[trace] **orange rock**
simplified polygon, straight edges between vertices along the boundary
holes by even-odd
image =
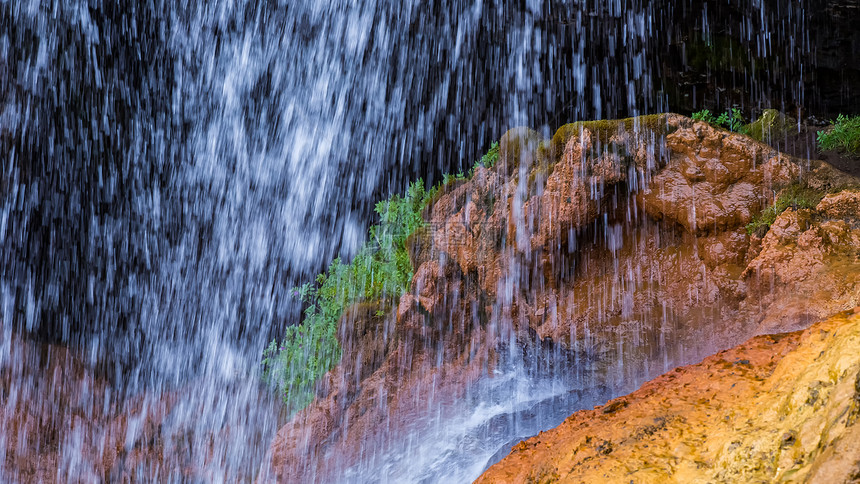
[[[755,140],[719,129],[702,122],[695,122],[692,127],[683,127],[666,137],[666,144],[672,154],[668,165],[655,175],[651,183],[640,193],[639,198],[645,210],[655,218],[675,221],[692,233],[705,234],[734,229],[750,223],[752,216],[772,198],[773,188],[792,182],[800,173],[800,167],[789,158],[766,145]]]
[[[837,193],[827,194],[821,201],[816,208],[816,210],[825,214],[826,216],[834,218],[860,218],[860,191],[850,190],[845,190]]]
[[[828,314],[853,307],[860,302],[860,260],[857,256],[860,245],[860,231],[841,219],[830,220],[811,210],[789,210],[779,215],[761,242],[761,248],[744,270],[744,276],[752,297],[758,300],[770,300],[776,305],[762,316],[757,334],[799,329]]]
[[[848,482],[856,475],[860,454],[860,406],[860,316],[838,315],[805,331],[782,335],[757,337],[733,349],[708,357],[700,364],[680,368],[650,381],[624,399],[626,406],[614,404],[576,413],[556,428],[514,446],[510,455],[486,471],[476,483],[577,482],[635,482],[639,483],[692,482]]]

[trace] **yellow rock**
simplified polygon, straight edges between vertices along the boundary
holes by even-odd
[[[624,399],[628,404],[608,414],[600,408],[577,412],[558,427],[515,446],[511,454],[475,481],[482,483],[570,482],[614,482],[623,483],[804,482],[829,483],[856,482],[860,477],[860,316],[857,309],[836,315],[801,332],[756,337],[735,348],[708,357],[700,364],[684,367],[654,379]]]

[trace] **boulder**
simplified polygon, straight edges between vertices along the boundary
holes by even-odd
[[[786,115],[774,109],[765,109],[756,121],[751,123],[746,126],[746,130],[750,137],[762,142],[769,143],[774,140],[797,134],[798,130],[798,124],[796,119]]]
[[[646,212],[655,218],[676,222],[689,232],[702,235],[734,229],[745,225],[772,199],[775,190],[797,179],[801,173],[800,167],[788,157],[765,145],[744,136],[713,127],[703,122],[696,122],[691,127],[681,128],[666,136],[666,145],[672,154],[668,165],[657,173],[646,187],[639,194],[639,200]]]
[[[443,188],[426,211],[427,228],[411,239],[410,258],[417,267],[408,292],[401,297],[396,311],[361,322],[342,320],[344,348],[343,362],[328,374],[316,400],[280,431],[270,447],[267,470],[260,480],[342,479],[344,470],[367,461],[367,449],[383,453],[417,426],[416,417],[428,408],[443,409],[468,393],[471,383],[492,374],[500,354],[510,354],[509,344],[519,345],[527,356],[534,346],[544,346],[580,362],[576,372],[587,372],[590,384],[609,387],[616,381],[637,381],[643,371],[676,362],[698,361],[718,348],[729,348],[758,333],[799,329],[818,318],[859,304],[860,240],[851,215],[857,197],[848,193],[828,195],[815,210],[786,210],[763,237],[747,234],[744,226],[774,195],[774,191],[802,176],[799,163],[746,136],[730,133],[677,115],[669,114],[612,121],[577,123],[560,128],[552,140],[540,140],[535,132],[519,128],[503,136],[499,163],[494,168],[477,167],[472,177]],[[598,456],[612,456],[625,443],[616,436],[584,442]],[[641,426],[646,437],[675,421],[655,416]],[[532,479],[554,475],[554,457],[537,465]],[[600,419],[611,418],[635,406],[624,404],[599,411]],[[818,180],[843,180],[818,165]]]

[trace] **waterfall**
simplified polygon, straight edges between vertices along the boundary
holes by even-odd
[[[185,464],[204,470],[208,480],[229,482],[255,475],[281,422],[278,399],[258,379],[262,349],[301,317],[302,308],[289,289],[310,280],[337,256],[349,259],[363,242],[374,204],[420,176],[431,183],[470,164],[511,126],[535,126],[545,135],[567,121],[664,111],[673,107],[659,77],[655,49],[673,41],[667,23],[671,12],[692,2],[594,1],[422,1],[220,0],[211,2],[66,0],[52,2],[0,1],[0,241],[0,364],[14,379],[1,394],[10,403],[37,399],[36,385],[25,379],[55,353],[18,360],[17,337],[38,345],[60,345],[75,350],[84,366],[110,383],[111,393],[84,406],[127,413],[127,450],[145,438],[145,421],[165,398],[178,399],[158,429],[161,440],[186,449]],[[493,381],[480,381],[450,423],[429,418],[431,441],[405,443],[412,452],[421,445],[450,458],[414,464],[390,455],[375,455],[359,468],[344,469],[345,479],[364,481],[375,475],[417,481],[455,475],[458,480],[473,478],[508,441],[552,424],[536,416],[527,426],[495,433],[485,423],[529,411],[541,402],[560,399],[559,409],[604,402],[611,392],[561,385],[555,375],[537,377],[532,387],[523,383],[529,363],[514,357]],[[86,436],[61,431],[57,479],[65,480],[97,468],[81,441],[105,439],[104,427]],[[184,480],[183,473],[154,465],[134,467],[141,480]],[[771,25],[780,19],[762,5],[742,25]],[[752,78],[756,96],[766,97],[770,79]],[[0,472],[25,481],[4,465],[0,454]],[[712,29],[714,17],[695,12]],[[4,423],[0,445],[12,434]],[[477,447],[480,460],[463,459]]]

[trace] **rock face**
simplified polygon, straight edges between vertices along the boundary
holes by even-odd
[[[464,398],[473,382],[492,374],[509,344],[516,344],[527,354],[534,343],[555,348],[579,362],[574,368],[579,382],[618,393],[679,364],[692,363],[720,349],[729,348],[757,334],[799,330],[831,314],[860,304],[860,232],[856,191],[843,190],[858,181],[823,164],[792,159],[755,140],[672,114],[618,120],[578,123],[561,127],[551,140],[542,140],[533,130],[511,129],[500,141],[501,158],[493,169],[477,168],[472,179],[447,185],[425,214],[428,226],[412,236],[411,258],[416,270],[411,289],[385,317],[358,305],[341,320],[342,363],[327,375],[315,401],[284,426],[273,442],[260,479],[331,481],[392,451],[402,437],[420,431],[418,420],[429,412],[444,418],[446,409]],[[762,239],[743,227],[787,185],[800,182],[830,192],[815,209],[785,210]],[[612,456],[612,440],[597,453]]]
[[[666,218],[680,224],[689,232],[699,234],[713,233],[745,225],[751,221],[754,214],[760,211],[770,196],[767,190],[786,185],[799,177],[800,167],[778,152],[767,146],[729,132],[718,130],[703,122],[697,122],[691,128],[680,130],[666,137],[667,148],[678,155],[673,157],[668,167],[660,172],[639,196],[645,210],[655,218]]]
[[[123,410],[113,401],[109,406],[111,387],[106,381],[89,371],[73,353],[64,348],[51,345],[38,346],[15,337],[5,342],[11,364],[4,365],[0,373],[0,394],[3,404],[0,410],[0,428],[6,438],[0,466],[2,480],[12,482],[112,482],[137,471],[139,475],[164,480],[170,479],[171,472],[189,479],[201,479],[180,456],[189,449],[185,447],[167,455],[163,455],[164,443],[159,437],[159,430],[171,408],[176,404],[176,394],[167,394],[157,401],[144,397],[127,402]],[[77,449],[86,462],[76,461],[72,454],[62,451],[70,447]],[[17,386],[12,383],[26,381],[28,385]]]
[[[36,343],[5,332],[0,321],[0,436],[0,482],[22,483],[135,482],[209,482],[226,479],[207,468],[222,459],[211,447],[195,443],[235,439],[235,430],[228,425],[208,433],[199,441],[194,440],[194,418],[178,422],[177,415],[186,412],[196,416],[207,415],[208,409],[194,404],[191,396],[200,390],[193,384],[163,392],[140,393],[126,397],[102,375],[97,373],[78,355],[64,347]],[[232,478],[249,482],[259,466],[259,462],[248,461]],[[281,402],[265,397],[253,403],[274,412]]]
[[[757,334],[800,329],[827,315],[851,306],[860,305],[860,288],[858,284],[860,265],[860,212],[857,203],[857,191],[847,190],[826,196],[815,209],[789,210],[780,214],[761,242],[754,239],[749,261],[743,273],[749,288],[751,298],[771,303],[771,307],[760,322]]]
[[[548,141],[529,129],[512,129],[500,141],[500,160],[492,169],[478,167],[471,178],[446,185],[425,213],[426,226],[410,237],[410,256],[415,272],[410,289],[388,313],[376,302],[357,303],[343,315],[337,332],[344,358],[318,385],[316,400],[285,423],[272,442],[263,463],[251,462],[244,477],[265,482],[326,482],[347,480],[401,449],[406,441],[424,438],[429,421],[447,419],[451,409],[469,400],[474,385],[492,378],[516,351],[540,373],[548,366],[604,399],[631,391],[645,380],[761,334],[801,330],[832,314],[860,305],[860,181],[827,165],[788,157],[754,140],[672,114],[565,125]],[[518,445],[514,454],[484,476],[490,482],[566,479],[590,481],[636,472],[636,480],[719,481],[808,478],[822,481],[857,474],[856,392],[858,316],[841,315],[802,334],[757,338],[738,348],[653,380],[635,393],[592,411],[577,413],[561,427]],[[206,480],[209,476],[194,464],[220,458],[197,441],[165,441],[160,430],[171,425],[170,412],[203,410],[187,408],[184,387],[156,399],[144,395],[104,408],[112,384],[89,370],[68,351],[49,345],[38,347],[10,335],[0,378],[0,425],[8,439],[0,471],[11,480],[52,482],[74,474],[90,480],[114,480],[131,473],[157,480]],[[744,226],[788,186],[799,181],[824,194],[814,208],[790,208],[778,215],[767,232],[749,234]],[[86,469],[59,450],[74,445],[88,458]],[[22,395],[12,381],[30,381]],[[211,439],[230,439],[229,427]]]
[[[679,368],[645,384],[641,389],[592,410],[577,412],[558,427],[515,445],[510,455],[484,473],[477,483],[573,482],[857,482],[860,473],[860,314],[842,313],[801,332],[756,337],[735,348],[717,353],[696,365]]]

